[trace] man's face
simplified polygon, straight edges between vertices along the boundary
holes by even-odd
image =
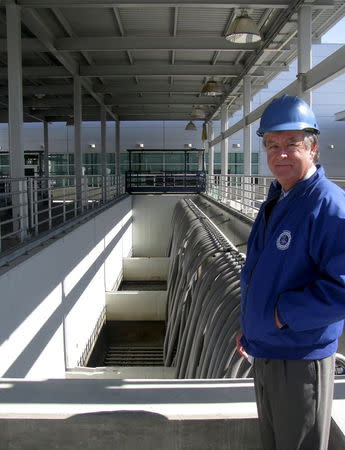
[[[291,189],[297,182],[305,177],[309,169],[313,164],[315,154],[317,149],[316,144],[313,144],[310,149],[304,140],[304,135],[303,131],[293,130],[291,131],[283,131],[266,133],[264,136],[264,144],[266,149],[268,165],[272,173],[282,186],[285,191]]]

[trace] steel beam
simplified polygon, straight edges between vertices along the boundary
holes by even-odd
[[[340,75],[345,73],[345,44],[343,46],[326,58],[316,66],[309,71],[305,76],[305,90],[314,89],[330,81]]]
[[[22,21],[31,32],[39,39],[42,44],[46,46],[47,50],[52,53],[63,66],[54,68],[55,69],[63,69],[69,74],[65,76],[72,76],[74,77],[79,75],[79,65],[68,55],[62,54],[55,48],[54,43],[55,36],[52,33],[41,18],[36,10],[26,9],[22,13]],[[95,99],[100,104],[102,104],[102,100],[97,94],[93,92],[91,84],[89,80],[81,80],[82,85]],[[107,107],[107,112],[116,119],[116,115]],[[22,74],[26,74],[24,70]],[[49,69],[49,66],[44,69]],[[1,77],[1,70],[0,75]]]
[[[157,65],[148,63],[146,64],[136,64],[127,66],[109,65],[80,66],[80,75],[83,77],[105,77],[128,76],[196,76],[200,77],[205,76],[215,76],[238,77],[242,70],[242,66],[238,65],[222,64],[223,65],[191,64],[176,65],[162,64]],[[264,71],[258,70],[252,75],[257,76],[264,76]]]
[[[236,52],[241,51],[254,51],[258,49],[258,44],[235,44],[231,43],[222,37],[183,37],[179,36],[161,37],[149,37],[145,36],[125,37],[86,37],[60,38],[55,40],[54,44],[57,50],[64,52],[89,51],[95,51],[99,52],[108,51],[125,51],[132,50],[136,51],[145,50],[165,50],[169,51],[174,50],[216,50]]]
[[[169,7],[200,8],[257,8],[261,9],[268,8],[276,8],[283,9],[288,7],[290,3],[289,0],[266,0],[262,2],[259,0],[237,0],[237,2],[230,2],[226,0],[220,0],[213,2],[206,0],[191,0],[187,1],[181,0],[142,0],[130,1],[104,0],[100,1],[92,0],[17,0],[17,3],[26,8],[51,8],[55,7],[62,8],[113,8],[111,7],[126,8],[153,7]],[[322,8],[334,6],[333,1],[321,0],[316,0],[312,7],[317,7]]]
[[[304,99],[309,104],[311,104],[311,91],[305,91],[304,81],[306,73],[311,69],[312,63],[312,9],[310,5],[303,5],[298,12],[298,46],[297,50],[298,56],[298,71],[297,76],[299,84],[298,95]]]

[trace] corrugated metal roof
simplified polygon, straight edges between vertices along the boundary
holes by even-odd
[[[130,1],[101,2],[90,0],[72,3],[65,0],[17,0],[17,6],[23,5],[22,17],[23,77],[25,112],[29,111],[37,96],[43,97],[41,110],[36,108],[34,116],[42,120],[63,120],[70,116],[73,108],[73,75],[80,75],[84,84],[85,103],[97,105],[97,100],[102,103],[103,95],[108,93],[107,104],[120,119],[130,120],[131,116],[138,117],[137,111],[144,111],[147,120],[189,119],[195,97],[203,105],[207,116],[218,110],[222,102],[231,100],[230,115],[242,105],[242,78],[245,73],[252,74],[253,94],[273,78],[297,56],[297,16],[295,11],[289,19],[289,9],[305,4],[302,0],[287,1],[284,9],[284,2],[271,0],[265,4],[255,0],[248,3],[247,13],[262,28],[263,42],[247,47],[234,46],[225,40],[224,34],[233,19],[246,4],[244,0],[236,4],[199,1],[200,5],[193,5],[189,2],[140,2],[140,6]],[[332,4],[327,0],[306,1],[313,9],[313,36],[317,39],[345,14],[345,1],[337,0]],[[6,22],[6,5],[0,5],[0,62],[1,66],[0,87],[3,97],[0,103],[0,120],[7,121]],[[228,96],[208,98],[199,95],[203,84],[207,79],[215,79],[226,86]],[[99,108],[88,107],[83,117],[95,120],[99,119]],[[63,94],[65,108],[53,106]],[[130,105],[123,106],[123,99],[127,97]],[[95,100],[90,100],[90,93]]]

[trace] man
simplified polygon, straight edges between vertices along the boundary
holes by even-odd
[[[246,262],[241,275],[242,290],[241,331],[238,335],[237,348],[243,357],[254,357],[254,376],[260,429],[264,450],[326,450],[328,445],[334,377],[334,357],[342,331],[345,314],[345,192],[326,178],[322,167],[316,164],[318,157],[318,138],[319,130],[314,114],[307,104],[300,98],[284,96],[272,101],[263,114],[257,134],[263,138],[269,168],[276,179],[271,185],[267,199],[262,205],[254,224],[249,238]]]

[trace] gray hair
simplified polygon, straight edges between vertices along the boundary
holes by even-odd
[[[316,150],[314,156],[314,163],[316,164],[318,162],[320,154],[319,155],[318,140],[318,134],[314,133],[315,132],[305,131],[304,129],[304,141],[308,149],[310,150],[314,144]]]

